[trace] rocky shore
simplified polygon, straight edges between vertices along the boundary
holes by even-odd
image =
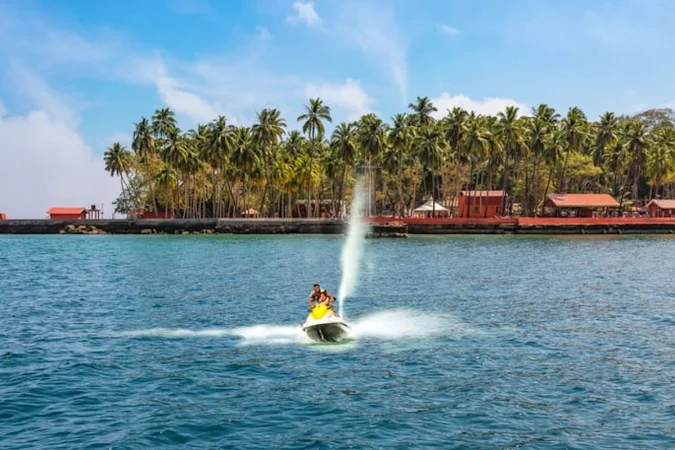
[[[61,221],[53,220],[0,220],[0,234],[277,234],[344,234],[347,230],[347,222],[335,219],[173,219],[131,220],[110,220]],[[368,238],[402,238],[417,234],[675,234],[675,219],[577,219],[535,218],[505,219],[395,219],[375,218],[370,220]]]

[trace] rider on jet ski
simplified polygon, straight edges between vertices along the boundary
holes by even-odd
[[[332,309],[334,301],[334,296],[326,291],[325,289],[321,289],[319,284],[314,284],[313,289],[308,298],[309,306],[310,311],[315,305],[324,304],[330,309]]]

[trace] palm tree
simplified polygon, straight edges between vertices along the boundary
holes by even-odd
[[[325,129],[323,121],[332,122],[331,111],[329,106],[323,104],[321,99],[318,98],[309,100],[309,105],[305,105],[305,113],[297,117],[298,122],[304,121],[302,129],[305,134],[307,134],[310,141],[310,159],[315,158],[316,148],[316,139],[322,139],[325,133]],[[307,215],[308,219],[312,215],[310,190],[308,184],[307,199]],[[321,207],[317,205],[317,212]]]
[[[649,146],[649,142],[647,138],[647,128],[644,122],[634,121],[626,122],[625,130],[626,148],[631,161],[629,171],[633,184],[632,196],[633,200],[633,205],[637,207],[638,193],[638,183],[643,171],[645,160],[645,153]]]
[[[663,181],[675,168],[675,128],[661,128],[655,131],[652,144],[647,154],[647,160],[646,171],[647,175],[655,189],[654,196],[660,196],[660,189]]]
[[[326,132],[322,121],[332,122],[331,114],[331,110],[329,106],[323,104],[322,100],[318,98],[309,100],[310,104],[305,106],[305,114],[298,116],[297,121],[299,122],[304,121],[302,129],[308,136],[310,140],[313,140],[319,136],[323,136]]]
[[[420,126],[430,125],[434,121],[430,114],[437,111],[437,109],[428,97],[417,97],[416,103],[411,103],[407,106],[414,111],[414,116],[416,120],[416,124]]]
[[[234,147],[234,128],[227,124],[226,116],[220,116],[208,127],[204,127],[203,130],[208,130],[208,142],[207,151],[205,155],[207,162],[211,165],[212,185],[212,199],[213,217],[219,217],[222,215],[224,206],[221,201],[222,197],[220,191],[220,187],[222,183],[221,177],[223,177],[227,163]],[[230,184],[225,180],[231,201],[234,202],[233,194]]]
[[[467,198],[467,208],[470,208],[471,202],[471,181],[473,177],[474,168],[479,164],[479,162],[485,159],[487,155],[489,144],[484,127],[482,118],[472,111],[463,124],[462,139],[460,146],[465,152],[465,155],[470,162],[469,179],[468,190],[469,188],[469,194]],[[468,217],[471,211],[466,210]],[[476,187],[474,182],[473,190],[475,191]]]
[[[104,155],[105,169],[107,171],[113,176],[120,176],[121,190],[123,195],[126,190],[130,196],[128,185],[124,180],[124,176],[129,174],[132,168],[133,162],[133,154],[118,142],[115,142],[111,147],[107,149]],[[134,200],[135,202],[135,196],[132,196]],[[137,207],[135,203],[133,207]]]
[[[254,139],[263,161],[266,181],[264,190],[260,205],[261,211],[269,192],[269,211],[270,217],[274,217],[274,197],[273,192],[270,192],[273,186],[271,182],[271,166],[274,160],[274,155],[272,152],[277,146],[285,131],[286,123],[277,109],[264,109],[257,114],[258,123],[254,124],[252,128]]]
[[[249,202],[250,196],[250,183],[256,171],[256,167],[260,164],[258,154],[255,149],[253,135],[250,128],[246,127],[240,127],[235,129],[234,135],[233,150],[230,159],[231,163],[237,168],[240,175],[243,193],[243,209],[248,210],[250,206]]]
[[[167,108],[157,109],[152,117],[152,133],[159,139],[168,139],[173,130],[177,128],[177,123],[174,112]]]
[[[456,187],[455,192],[455,204],[458,205],[457,201],[462,185],[460,181],[460,166],[468,161],[462,145],[463,141],[463,135],[465,128],[464,123],[468,117],[468,113],[460,107],[455,107],[448,112],[448,116],[444,118],[441,126],[444,132],[445,138],[451,152],[453,152],[455,161],[455,175],[454,179]],[[457,211],[453,211],[453,214],[457,215]]]
[[[342,121],[334,130],[331,137],[331,147],[335,155],[343,161],[341,178],[338,197],[340,201],[344,201],[344,191],[346,180],[347,169],[353,167],[356,155],[356,143],[357,139],[356,128],[353,124],[348,124]]]
[[[504,112],[498,113],[498,121],[496,125],[496,130],[499,138],[502,142],[504,152],[503,175],[502,173],[504,195],[500,211],[502,215],[506,209],[506,205],[507,187],[511,186],[509,183],[509,178],[515,171],[520,158],[526,150],[525,135],[523,123],[518,121],[518,108],[513,106],[507,106]],[[510,215],[513,201],[513,191],[510,187],[507,193],[511,201],[509,213]]]
[[[142,117],[140,121],[135,124],[135,129],[133,133],[132,148],[145,168],[145,175],[147,179],[154,213],[158,210],[154,186],[154,174],[151,173],[150,168],[151,166],[150,161],[157,151],[156,144],[152,131],[152,127],[147,118]]]
[[[432,124],[421,127],[416,139],[417,148],[420,160],[425,170],[430,172],[432,184],[432,217],[435,216],[436,190],[436,178],[434,172],[440,168],[443,162],[444,156],[445,142],[442,132],[440,128]]]
[[[570,154],[572,152],[579,152],[583,147],[588,135],[586,130],[587,122],[585,114],[578,107],[574,107],[569,109],[567,116],[562,121],[562,129],[565,137],[566,145],[564,162],[559,176],[558,191],[562,193],[565,189],[564,179]]]
[[[382,154],[388,143],[386,137],[387,128],[381,119],[374,114],[370,113],[365,115],[361,118],[357,133],[357,139],[362,155],[366,158],[367,170],[369,180],[368,211],[368,215],[373,214],[372,205],[372,200],[373,192],[370,190],[374,188],[373,163],[377,161]]]
[[[403,190],[402,186],[403,180],[403,168],[406,161],[411,155],[412,149],[417,133],[417,127],[415,127],[411,116],[404,114],[396,114],[393,118],[393,123],[388,136],[389,144],[389,148],[385,156],[384,167],[392,173],[396,172],[398,197],[398,201],[400,209],[399,213],[403,216],[403,211],[405,204],[403,197]]]

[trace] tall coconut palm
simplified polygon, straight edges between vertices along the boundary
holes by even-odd
[[[646,174],[654,187],[654,196],[660,196],[660,189],[664,179],[675,170],[675,128],[660,128],[655,131],[651,145],[647,154]]]
[[[541,104],[535,109],[533,109],[533,118],[541,123],[546,127],[550,128],[555,127],[557,122],[560,118],[560,115],[552,108],[545,104]]]
[[[119,176],[122,196],[126,190],[126,193],[135,200],[135,195],[129,192],[128,185],[125,181],[124,177],[130,173],[133,163],[133,157],[132,153],[118,142],[115,142],[112,146],[107,149],[104,155],[105,169],[107,171],[113,176]],[[133,207],[138,207],[135,203]]]
[[[219,116],[209,127],[209,140],[207,154],[206,153],[207,162],[211,165],[212,185],[212,205],[214,217],[219,217],[223,214],[222,196],[220,188],[224,181],[230,197],[231,201],[234,202],[232,190],[230,185],[227,179],[223,180],[226,171],[227,163],[232,152],[234,144],[234,127],[228,124],[225,116]]]
[[[322,121],[332,122],[331,111],[330,107],[324,104],[320,98],[309,99],[309,105],[305,105],[305,113],[297,117],[297,122],[304,122],[302,128],[303,132],[308,136],[310,143],[310,159],[314,159],[317,148],[317,140],[322,140],[325,133],[325,127]],[[307,218],[311,217],[312,213],[310,197],[310,189],[308,184],[307,199]],[[317,204],[317,212],[320,208]]]
[[[443,120],[441,125],[444,132],[445,138],[450,150],[454,154],[455,170],[454,182],[456,187],[455,190],[455,205],[458,205],[457,200],[463,184],[460,180],[460,166],[468,162],[467,155],[462,146],[463,140],[463,135],[465,128],[464,123],[468,117],[468,113],[460,107],[454,107]],[[457,210],[453,210],[453,214],[457,214]]]
[[[155,113],[152,117],[152,131],[155,136],[160,139],[168,139],[170,136],[173,130],[177,128],[177,123],[174,112],[169,108],[163,108],[155,111]]]
[[[415,119],[417,125],[421,126],[430,125],[434,120],[431,113],[437,112],[437,108],[436,108],[428,97],[417,97],[416,102],[408,104],[408,108],[413,110]]]
[[[309,105],[305,105],[305,113],[297,117],[297,122],[304,122],[302,129],[305,134],[307,134],[309,139],[313,140],[319,136],[323,136],[325,133],[325,129],[323,121],[332,122],[331,111],[330,107],[323,104],[323,101],[319,98],[309,100]]]
[[[403,197],[403,169],[406,162],[410,157],[417,133],[417,128],[414,124],[413,117],[405,114],[396,114],[392,119],[392,126],[388,134],[389,146],[389,150],[385,161],[383,161],[385,167],[391,174],[395,172],[397,180],[398,202],[400,210],[399,214],[403,215],[403,211],[405,204]]]
[[[508,193],[512,206],[513,189],[507,189],[510,185],[510,178],[515,171],[518,161],[526,149],[525,134],[522,122],[518,121],[518,108],[514,106],[507,106],[504,112],[498,113],[498,121],[496,125],[496,129],[499,137],[502,142],[504,154],[503,162],[503,190],[505,193],[500,210],[503,215],[506,209],[506,194]]]
[[[565,191],[565,173],[571,152],[580,152],[584,145],[588,136],[587,128],[587,119],[584,113],[577,106],[569,109],[567,116],[562,121],[562,130],[564,134],[566,143],[564,160],[563,165],[560,171],[558,189],[561,193]]]
[[[370,112],[362,117],[358,126],[357,137],[358,144],[361,150],[361,154],[366,158],[367,165],[366,170],[369,180],[368,211],[368,215],[373,214],[373,204],[372,200],[375,182],[373,174],[373,164],[378,161],[388,143],[386,136],[387,127],[380,118]]]
[[[462,139],[460,146],[465,152],[466,156],[470,162],[469,179],[468,187],[470,191],[467,200],[467,208],[470,208],[471,203],[471,181],[473,177],[474,168],[482,161],[486,158],[489,146],[482,118],[471,112],[467,118],[463,125]],[[476,187],[474,182],[473,190],[475,191]],[[468,216],[471,211],[468,210],[466,212]]]
[[[243,202],[242,209],[247,210],[250,206],[249,202],[251,187],[251,181],[253,177],[260,160],[255,148],[253,135],[250,128],[246,127],[240,127],[235,129],[234,136],[233,148],[230,160],[232,164],[236,167],[239,173],[241,181],[243,193]]]
[[[145,177],[147,180],[154,212],[158,210],[154,185],[155,177],[150,170],[151,165],[150,161],[157,152],[157,148],[155,140],[153,136],[152,126],[147,118],[143,117],[138,123],[134,124],[135,128],[133,133],[132,148],[139,158],[145,169]]]
[[[342,171],[339,189],[338,197],[340,201],[344,201],[344,192],[347,170],[353,167],[356,155],[357,136],[356,131],[356,127],[352,124],[341,122],[333,131],[330,144],[334,154],[345,163],[341,165]]]
[[[178,188],[178,172],[175,170],[184,165],[189,156],[190,149],[189,142],[185,136],[179,134],[177,127],[169,130],[164,147],[160,150],[160,155],[165,163],[169,173],[175,177],[176,183],[164,183],[167,190],[167,202],[165,205],[165,215],[169,213],[169,203],[172,198],[170,188]],[[172,211],[175,215],[176,203],[172,201]]]
[[[267,195],[269,194],[269,213],[272,218],[274,215],[274,194],[270,191],[273,187],[271,181],[271,166],[274,160],[274,151],[285,131],[286,126],[286,122],[281,116],[280,111],[276,109],[264,109],[257,114],[258,123],[254,124],[252,128],[255,143],[263,161],[266,181],[260,208],[262,210]]]
[[[420,127],[419,133],[416,138],[416,147],[419,153],[419,159],[426,171],[431,173],[432,188],[431,192],[432,202],[432,215],[435,216],[436,190],[436,181],[435,172],[440,168],[443,163],[445,146],[446,142],[440,128],[432,124]]]
[[[645,160],[645,155],[649,145],[647,134],[647,128],[644,122],[636,121],[629,121],[624,128],[626,143],[626,149],[630,159],[630,165],[629,169],[630,177],[633,183],[632,196],[634,206],[638,205],[638,183],[640,178],[643,173]]]
[[[296,130],[292,130],[288,135],[284,143],[285,149],[289,156],[295,158],[305,150],[304,148],[306,144],[305,138]]]

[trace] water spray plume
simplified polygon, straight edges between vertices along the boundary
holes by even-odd
[[[367,224],[362,220],[364,203],[363,180],[359,179],[354,189],[354,194],[350,211],[347,238],[342,250],[341,259],[341,263],[342,277],[339,289],[338,299],[339,307],[339,314],[344,317],[344,302],[347,297],[351,295],[356,287],[361,256],[367,228]]]

